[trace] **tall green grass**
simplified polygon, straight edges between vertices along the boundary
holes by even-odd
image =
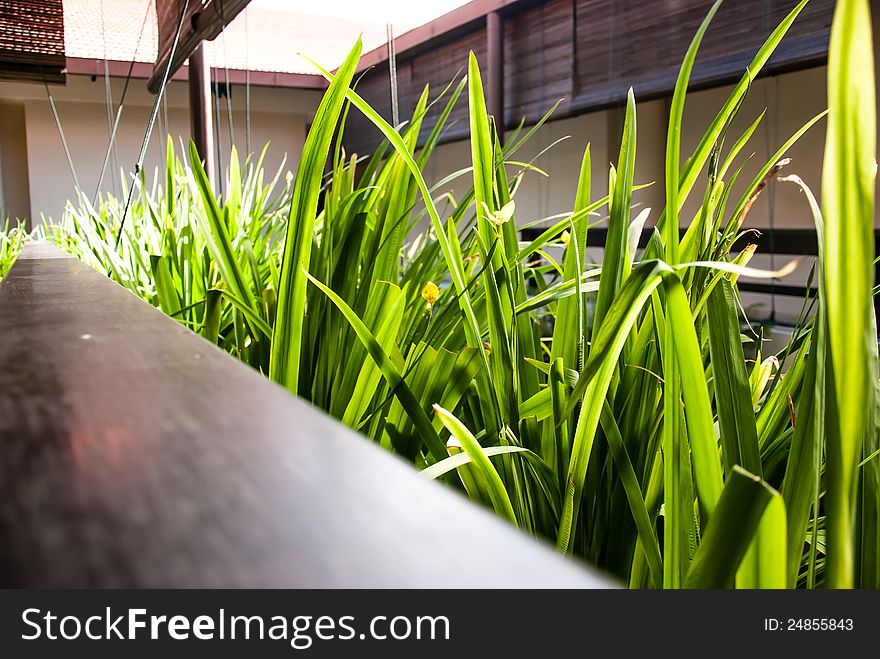
[[[24,223],[20,221],[13,224],[10,218],[3,219],[2,213],[0,213],[0,220],[2,220],[2,224],[0,224],[0,280],[5,276],[21,251],[22,247],[29,238],[29,234]]]
[[[749,142],[764,116],[747,117],[748,129],[732,134],[749,89],[807,2],[802,0],[773,32],[720,108],[693,153],[681,153],[681,132],[690,74],[719,3],[714,4],[688,50],[672,97],[665,166],[665,205],[646,250],[636,250],[644,215],[633,217],[637,114],[632,90],[607,197],[594,198],[588,144],[571,212],[530,241],[520,241],[518,229],[535,221],[516,212],[517,182],[533,168],[514,155],[539,127],[518,129],[502,143],[486,108],[477,60],[471,55],[467,76],[434,97],[426,87],[408,121],[393,128],[351,86],[361,47],[358,43],[332,80],[312,125],[293,185],[265,176],[261,163],[231,158],[223,198],[213,193],[194,149],[184,164],[169,146],[164,180],[149,186],[143,177],[117,252],[121,204],[109,196],[96,208],[83,196],[69,207],[62,224],[46,226],[49,236],[209,340],[349,425],[522,529],[611,572],[632,587],[878,587],[878,516],[880,509],[880,405],[873,295],[874,90],[867,0],[838,1],[830,53],[828,131],[821,206],[804,184],[804,215],[814,219],[820,241],[819,294],[779,355],[745,361],[737,277],[778,275],[748,268],[754,248],[736,249],[748,209],[793,144],[824,117],[815,117],[784,141],[751,181],[738,180]],[[450,177],[429,188],[423,175],[454,105],[467,99],[472,156]],[[369,158],[343,152],[340,137],[351,112],[362,112],[386,139]],[[608,236],[601,265],[586,261],[586,234],[606,215]],[[680,213],[692,195],[703,199],[691,220]],[[444,190],[454,177],[468,188],[455,199]],[[440,114],[435,126],[422,125],[434,103]],[[552,258],[551,244],[564,249],[559,263]]]

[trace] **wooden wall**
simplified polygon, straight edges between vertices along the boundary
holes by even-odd
[[[562,102],[554,116],[558,118],[619,105],[632,85],[639,101],[671,94],[681,61],[693,36],[713,2],[709,0],[547,0],[540,2],[526,0],[504,7],[504,48],[505,126],[509,128],[521,122],[534,123],[561,98]],[[765,39],[795,5],[794,0],[733,0],[722,4],[702,44],[692,78],[693,88],[704,88],[738,80]],[[447,33],[397,55],[400,115],[408,118],[425,83],[440,92],[454,77],[463,75],[469,51],[474,50],[485,76],[486,54],[485,20]],[[810,0],[764,71],[774,73],[818,65],[825,61],[834,0]],[[358,85],[358,92],[384,116],[390,119],[390,83],[386,59],[367,71]],[[378,142],[378,132],[364,117],[351,114],[344,139],[348,152],[369,152]],[[457,140],[467,135],[467,101],[461,98],[443,140]],[[424,138],[441,108],[439,103],[425,122]]]

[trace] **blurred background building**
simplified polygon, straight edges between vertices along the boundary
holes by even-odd
[[[436,94],[463,72],[471,49],[480,62],[490,110],[508,133],[521,123],[533,124],[559,101],[551,119],[517,155],[516,160],[532,161],[550,176],[527,175],[516,195],[519,224],[571,210],[583,148],[592,145],[593,198],[606,194],[609,162],[616,161],[627,89],[632,85],[638,104],[637,182],[655,184],[637,193],[636,203],[653,209],[647,225],[654,224],[664,203],[663,171],[668,107],[678,69],[691,38],[713,2],[707,0],[443,0],[427,3],[385,1],[305,3],[298,0],[201,0],[214,11],[245,9],[206,47],[212,82],[211,107],[217,170],[223,172],[233,143],[241,154],[259,151],[268,142],[267,167],[293,169],[325,83],[301,52],[331,70],[339,64],[360,33],[365,41],[358,91],[387,118],[408,118],[425,84]],[[159,56],[160,26],[154,0],[0,0],[0,207],[9,215],[38,221],[42,215],[58,218],[75,189],[74,176],[90,197],[98,189],[120,194],[140,146],[154,97],[145,84]],[[746,182],[798,128],[825,108],[825,64],[834,0],[811,0],[750,92],[732,130],[735,135],[767,111],[744,154],[754,154],[740,176]],[[702,44],[685,110],[682,155],[689,154],[767,36],[797,3],[793,0],[729,0],[723,4]],[[772,181],[748,214],[746,225],[762,230],[757,267],[779,266],[793,254],[807,254],[780,297],[778,284],[755,282],[745,301],[762,305],[773,319],[791,319],[801,307],[797,289],[807,284],[812,219],[797,187]],[[186,66],[175,73],[161,107],[144,166],[148,175],[163,162],[166,134],[176,141],[190,139],[190,111]],[[467,100],[462,97],[426,174],[436,182],[468,163]],[[799,174],[818,196],[825,128],[820,122],[790,151],[787,172]],[[368,154],[380,138],[367,120],[352,113],[343,141],[348,153]],[[107,171],[100,176],[116,114],[125,99]],[[593,257],[601,259],[601,232],[595,233]]]

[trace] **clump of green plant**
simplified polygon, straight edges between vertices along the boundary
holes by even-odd
[[[62,222],[43,221],[45,236],[198,333],[256,368],[268,368],[268,352],[260,328],[266,325],[277,276],[286,217],[283,211],[290,201],[290,180],[282,178],[284,163],[269,179],[262,165],[265,149],[257,161],[241,163],[233,149],[226,174],[224,199],[204,195],[192,170],[175,155],[173,144],[169,138],[164,174],[149,187],[143,174],[136,182],[136,191],[123,226],[124,200],[108,195],[95,207],[82,192],[75,204],[69,202]],[[245,315],[252,308],[238,302],[251,299],[212,254],[223,249],[233,251],[259,286],[259,298],[266,306],[254,308],[253,316]],[[225,236],[219,236],[210,222],[222,222]],[[217,244],[220,238],[235,236],[229,244]]]
[[[802,0],[771,34],[682,165],[680,133],[691,68],[720,1],[713,6],[687,51],[672,99],[666,149],[665,204],[646,250],[635,250],[645,216],[632,217],[637,121],[634,95],[629,94],[619,157],[611,170],[608,196],[592,196],[590,150],[586,147],[572,212],[529,242],[519,241],[518,230],[527,224],[516,212],[517,181],[530,169],[512,156],[535,129],[518,132],[502,146],[485,105],[478,66],[471,55],[467,79],[444,91],[440,118],[420,147],[421,126],[431,103],[426,89],[408,123],[393,128],[352,89],[360,42],[331,79],[304,146],[294,184],[274,204],[256,203],[262,184],[240,185],[236,163],[229,172],[225,199],[214,194],[194,150],[187,168],[168,155],[166,193],[142,191],[115,251],[120,219],[115,201],[69,211],[64,230],[51,234],[170,314],[348,424],[531,534],[552,539],[561,551],[585,558],[635,587],[879,587],[878,520],[880,513],[880,403],[873,293],[874,98],[868,1],[838,1],[829,56],[829,114],[821,206],[796,176],[820,239],[819,290],[782,353],[749,366],[742,352],[737,277],[781,275],[748,268],[753,249],[734,250],[750,205],[796,140],[823,117],[815,117],[783,143],[751,181],[740,180],[744,150],[763,117],[759,115],[741,135],[730,134],[746,93],[805,5]],[[458,201],[427,185],[422,173],[454,104],[467,90],[472,161],[456,173],[473,184]],[[386,143],[362,165],[333,142],[351,111],[362,112],[382,132]],[[586,237],[600,211],[607,213],[608,237],[601,265],[585,262]],[[681,210],[693,194],[703,200],[680,240]],[[558,263],[546,249],[553,242],[565,246]],[[424,218],[431,228],[412,240],[412,229]]]
[[[0,280],[6,275],[20,252],[25,242],[28,240],[29,234],[24,223],[19,221],[12,225],[10,218],[7,217],[0,229]]]

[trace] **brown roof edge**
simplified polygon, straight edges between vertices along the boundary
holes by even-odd
[[[327,82],[321,75],[313,74],[255,71],[246,72],[240,69],[228,69],[228,79],[231,84],[244,84],[249,80],[250,84],[256,86],[301,89],[311,89],[322,90],[327,87]],[[149,80],[153,73],[154,68],[152,63],[144,62],[135,62],[133,66],[130,62],[109,59],[107,63],[110,77],[127,77],[131,68],[131,78]],[[104,60],[98,59],[67,57],[66,74],[81,75],[104,76]],[[187,66],[183,66],[174,73],[172,80],[188,80]],[[226,68],[213,67],[214,78],[226,83]]]
[[[484,23],[486,15],[492,12],[505,10],[513,5],[526,4],[526,0],[474,0],[427,23],[395,37],[395,49],[398,54],[420,47],[426,47],[429,42],[456,32],[467,32],[480,26]],[[358,73],[388,60],[387,45],[383,45],[362,55],[358,68]]]
[[[174,74],[182,66],[203,40],[212,40],[249,4],[250,0],[224,0],[225,4],[220,4],[215,0],[207,0],[182,6],[186,15],[180,15],[180,0],[156,0],[158,43],[157,58],[153,72],[147,83],[148,90],[155,94],[158,90],[167,65]]]

